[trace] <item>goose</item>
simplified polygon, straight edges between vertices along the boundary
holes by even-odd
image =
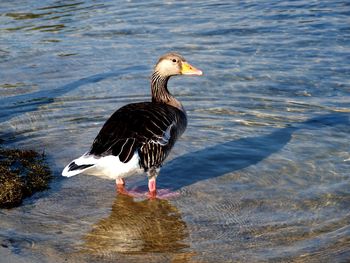
[[[94,175],[115,180],[117,191],[122,194],[129,194],[125,187],[125,183],[124,178],[136,173],[142,172],[146,172],[148,177],[148,197],[153,198],[157,197],[156,180],[161,166],[173,147],[178,138],[182,135],[186,128],[187,124],[187,117],[186,112],[182,105],[168,90],[167,85],[170,77],[177,75],[202,75],[202,71],[194,67],[187,62],[184,57],[176,53],[169,53],[160,57],[155,67],[151,77],[151,90],[152,100],[149,102],[141,102],[128,104],[116,110],[105,123],[95,139],[89,151],[71,162],[63,169],[62,176],[69,177],[82,173]]]

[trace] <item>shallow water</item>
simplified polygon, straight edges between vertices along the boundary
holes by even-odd
[[[0,211],[0,253],[4,262],[263,262],[347,262],[350,258],[350,93],[350,4],[346,1],[280,1],[272,3],[262,1],[224,2],[220,1],[147,3],[107,1],[6,1],[0,5],[0,134],[5,146],[28,148],[46,152],[55,176],[49,191],[35,195],[18,208]],[[192,78],[176,77],[170,81],[170,89],[182,102],[188,113],[189,124],[185,133],[175,146],[158,179],[160,188],[170,188],[180,192],[180,196],[167,200],[136,200],[115,194],[113,182],[89,176],[77,176],[69,179],[60,177],[61,169],[72,159],[87,151],[102,124],[114,110],[127,103],[149,99],[149,75],[159,55],[174,50],[183,54],[189,62],[203,70],[205,76]],[[146,187],[145,176],[134,176],[127,181],[127,187]]]

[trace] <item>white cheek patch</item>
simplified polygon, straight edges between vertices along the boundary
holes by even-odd
[[[180,74],[178,65],[170,60],[166,59],[164,60],[163,60],[157,65],[156,70],[162,75],[166,76],[171,75],[175,75]]]

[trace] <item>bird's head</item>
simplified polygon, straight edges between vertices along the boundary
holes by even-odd
[[[155,71],[159,74],[163,76],[168,77],[176,75],[195,75],[199,76],[203,74],[201,70],[197,69],[188,63],[185,59],[185,58],[178,54],[174,53],[169,53],[164,55],[159,59],[159,60],[155,67]]]

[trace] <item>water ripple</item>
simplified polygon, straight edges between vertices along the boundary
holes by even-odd
[[[65,1],[2,1],[0,8],[0,123],[1,142],[9,146],[28,148],[46,152],[55,176],[51,190],[27,200],[21,208],[0,211],[0,249],[5,261],[24,262],[52,261],[91,262],[316,262],[347,262],[349,255],[349,157],[350,139],[349,60],[350,54],[348,16],[349,4],[345,1],[280,1],[273,4],[267,1],[246,1],[233,3],[228,1],[162,2]],[[159,56],[168,51],[178,51],[205,73],[201,78],[171,78],[168,89],[180,99],[188,114],[189,124],[185,133],[175,146],[158,179],[158,186],[180,191],[180,197],[167,201],[138,201],[114,195],[114,182],[87,176],[77,176],[67,180],[60,177],[63,165],[87,150],[105,120],[118,108],[127,103],[150,100],[149,79],[153,66]],[[147,186],[144,175],[128,178],[127,187]]]

